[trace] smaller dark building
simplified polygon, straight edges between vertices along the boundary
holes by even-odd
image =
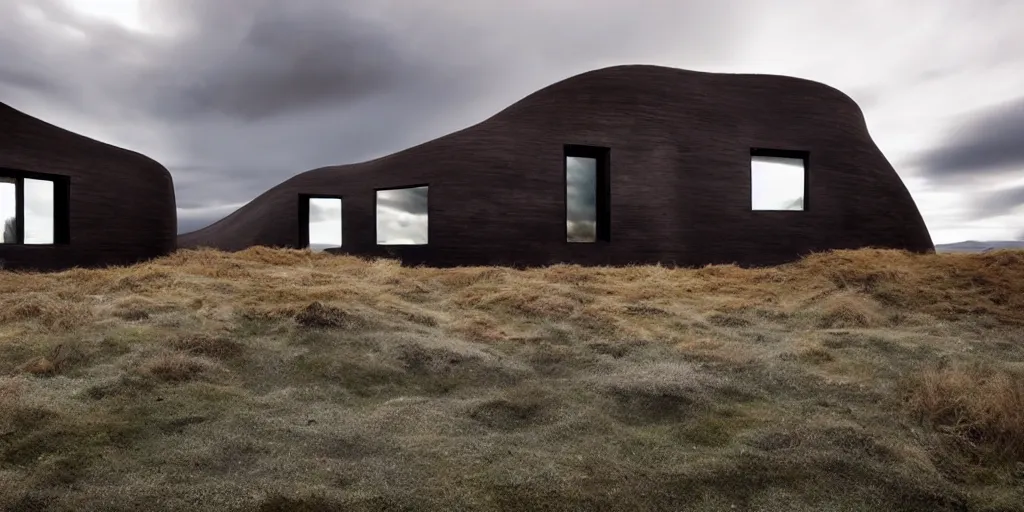
[[[74,267],[93,267],[130,264],[171,253],[176,245],[176,212],[173,185],[169,172],[158,163],[140,154],[105,144],[54,126],[0,103],[0,220],[4,225],[0,240],[0,259],[4,268],[10,270],[59,270]]]

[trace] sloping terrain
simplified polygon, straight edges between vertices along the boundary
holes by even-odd
[[[135,267],[42,274],[0,272],[0,508],[15,510],[390,510],[1024,510],[1024,251],[917,255],[869,249],[818,254],[784,267],[753,269],[719,266],[697,269],[552,267],[521,271],[499,268],[428,269],[301,251],[255,248],[236,253],[187,250]]]

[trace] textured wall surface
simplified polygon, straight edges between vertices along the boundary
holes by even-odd
[[[737,263],[744,266],[778,264],[812,251],[873,246],[927,252],[934,248],[916,204],[895,171],[869,136],[861,110],[850,97],[824,84],[783,76],[702,73],[654,66],[617,66],[581,74],[546,87],[476,125],[392,155],[364,163],[316,169],[292,177],[210,227],[179,236],[179,247],[207,246],[236,251],[252,245],[299,246],[299,193],[343,195],[343,252],[362,255],[398,255],[406,264],[453,265],[540,265],[558,262],[589,264],[661,263],[680,265]],[[564,153],[564,144],[610,147],[610,240],[590,244],[566,243]],[[751,148],[765,148],[809,152],[806,211],[751,211]],[[429,245],[376,247],[375,189],[429,184]]]
[[[54,126],[0,103],[0,169],[61,175],[70,178],[70,243],[63,245],[16,245],[0,244],[0,256],[6,269],[57,270],[76,266],[91,267],[128,264],[169,253],[175,249],[177,223],[173,185],[169,172],[158,163],[142,155],[99,142]]]

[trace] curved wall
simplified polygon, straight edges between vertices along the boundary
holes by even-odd
[[[140,154],[99,142],[46,123],[0,103],[0,174],[45,175],[54,176],[68,184],[66,205],[67,239],[62,243],[44,245],[0,244],[0,255],[5,269],[42,270],[58,270],[73,267],[94,267],[129,264],[170,253],[175,249],[177,223],[173,185],[169,172],[158,163]]]
[[[301,244],[299,194],[342,195],[344,241],[341,252],[365,255],[398,255],[406,264],[453,265],[541,265],[559,262],[590,264],[660,263],[682,265],[737,263],[745,266],[779,264],[813,251],[871,246],[926,252],[934,249],[925,224],[908,190],[868,134],[861,110],[849,96],[819,83],[784,76],[716,74],[640,65],[606,68],[581,74],[546,87],[477,125],[374,161],[312,170],[290,178],[213,225],[178,237],[180,247],[206,246],[235,251],[253,245],[297,247]],[[564,145],[609,147],[610,197],[610,240],[593,243],[567,243],[566,236]],[[807,152],[806,211],[751,211],[751,153],[752,147]],[[377,247],[375,235],[375,189],[411,186],[429,184],[429,245]]]

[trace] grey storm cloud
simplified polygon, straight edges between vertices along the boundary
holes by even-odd
[[[923,155],[918,163],[925,177],[936,181],[955,180],[978,175],[994,175],[1024,172],[1024,96],[1011,101],[988,109],[975,115],[970,121],[949,134],[943,144]]]
[[[972,207],[971,216],[975,219],[982,219],[1012,213],[1018,209],[1022,210],[1020,215],[1024,216],[1024,186],[1005,189],[986,194],[980,194],[972,203]]]
[[[281,174],[281,169],[276,167],[257,166],[242,168],[224,166],[220,167],[211,165],[167,165],[174,170],[173,180],[176,188],[191,191],[183,197],[176,197],[177,207],[186,209],[201,208],[222,203],[237,203],[253,198],[266,191],[269,187],[264,184],[275,179]]]
[[[206,225],[229,213],[215,207],[246,202],[296,173],[317,167],[362,161],[402,149],[478,122],[531,92],[561,78],[605,65],[649,61],[651,56],[669,51],[697,66],[731,55],[738,43],[728,34],[742,23],[731,14],[740,1],[650,0],[639,4],[589,0],[547,0],[451,2],[408,0],[403,2],[311,0],[142,0],[143,15],[165,32],[155,36],[84,16],[60,0],[7,0],[0,3],[0,93],[32,90],[41,111],[58,106],[117,134],[122,141],[165,164],[174,176],[182,232]]]
[[[11,67],[5,63],[0,63],[0,82],[14,87],[49,93],[59,92],[60,88],[53,82],[46,80],[39,76],[18,68]]]
[[[224,216],[218,216],[212,220],[206,217],[191,217],[187,216],[183,217],[179,215],[177,227],[179,233],[186,233],[200,229],[212,223],[212,221]]]
[[[337,2],[315,1],[298,2],[258,1],[254,2],[219,2],[214,10],[206,3],[186,2],[169,6],[179,17],[192,21],[195,34],[209,34],[209,39],[193,39],[180,51],[166,55],[164,71],[174,70],[176,77],[164,76],[162,82],[174,85],[161,90],[154,106],[161,115],[190,116],[217,113],[246,122],[253,122],[275,115],[383,94],[427,76],[432,71],[400,47],[403,42],[381,26],[366,21],[339,7]]]
[[[936,183],[962,183],[973,178],[1011,178],[1024,176],[1024,96],[1014,100],[988,109],[973,116],[971,120],[951,133],[942,145],[923,155],[918,162],[921,167],[923,176]],[[973,219],[982,219],[1009,214],[1024,206],[1024,186],[985,193],[978,193],[970,202],[971,206],[968,216]]]

